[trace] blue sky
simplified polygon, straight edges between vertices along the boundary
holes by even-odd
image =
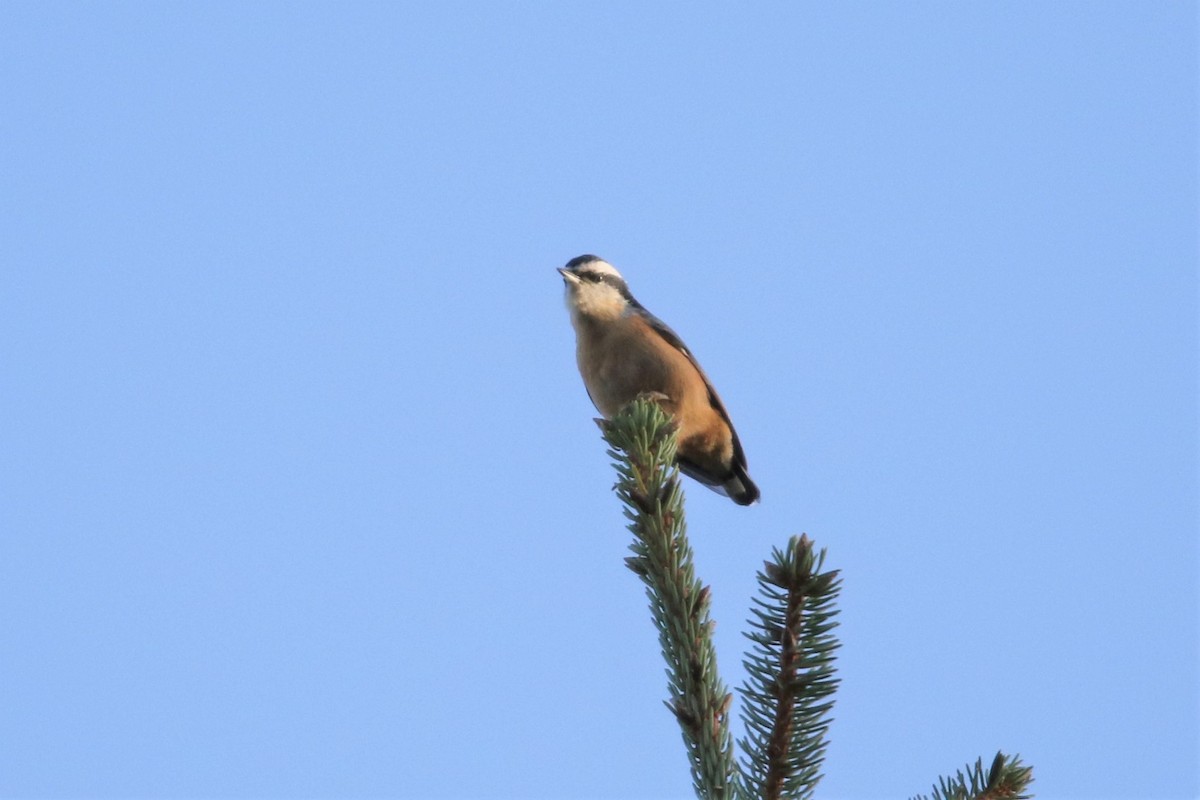
[[[681,333],[719,388],[736,422],[764,501],[747,510],[689,484],[689,524],[699,575],[713,587],[718,651],[726,683],[737,685],[754,574],[772,547],[805,530],[843,573],[841,679],[822,798],[909,797],[975,757],[1015,751],[1034,766],[1040,798],[1187,798],[1199,793],[1197,539],[1197,9],[1194,3],[502,4],[4,3],[0,18],[0,340],[4,341],[0,480],[0,797],[382,797],[685,798],[691,785],[640,583],[622,565],[628,538],[581,380],[556,265],[589,251],[620,267],[641,301]]]

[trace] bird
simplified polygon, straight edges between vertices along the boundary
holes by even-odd
[[[609,263],[595,255],[586,254],[573,258],[558,270],[565,284],[565,299],[575,333],[577,362],[587,393],[596,408],[607,420],[640,395],[654,396],[676,422],[678,444],[676,462],[684,474],[742,506],[757,503],[761,493],[748,474],[745,454],[727,410],[697,361],[677,334],[635,300],[621,274]]]

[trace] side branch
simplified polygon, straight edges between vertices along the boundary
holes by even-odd
[[[952,780],[942,776],[930,795],[918,795],[911,800],[1026,800],[1032,796],[1028,790],[1033,780],[1033,768],[1022,764],[1019,756],[1009,757],[998,751],[989,770],[985,774],[982,759],[978,759],[974,765],[967,765],[966,773],[960,770]]]
[[[749,680],[742,686],[747,737],[741,741],[744,795],[772,800],[783,797],[811,797],[821,776],[820,769],[827,746],[828,713],[833,706],[831,697],[839,682],[834,676],[834,653],[840,644],[832,633],[839,582],[837,571],[820,572],[825,553],[815,554],[811,541],[806,536],[793,537],[784,551],[777,550],[759,575],[760,592],[748,636],[754,644],[745,661]]]

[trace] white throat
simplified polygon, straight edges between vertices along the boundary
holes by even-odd
[[[615,287],[605,283],[583,282],[573,287],[567,287],[566,302],[574,320],[580,318],[595,320],[614,320],[623,315],[628,306],[628,302]]]

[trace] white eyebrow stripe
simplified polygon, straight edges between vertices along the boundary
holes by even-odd
[[[610,264],[602,260],[595,260],[580,266],[577,271],[581,274],[590,272],[598,274],[611,276],[619,279],[624,280],[618,271]]]

